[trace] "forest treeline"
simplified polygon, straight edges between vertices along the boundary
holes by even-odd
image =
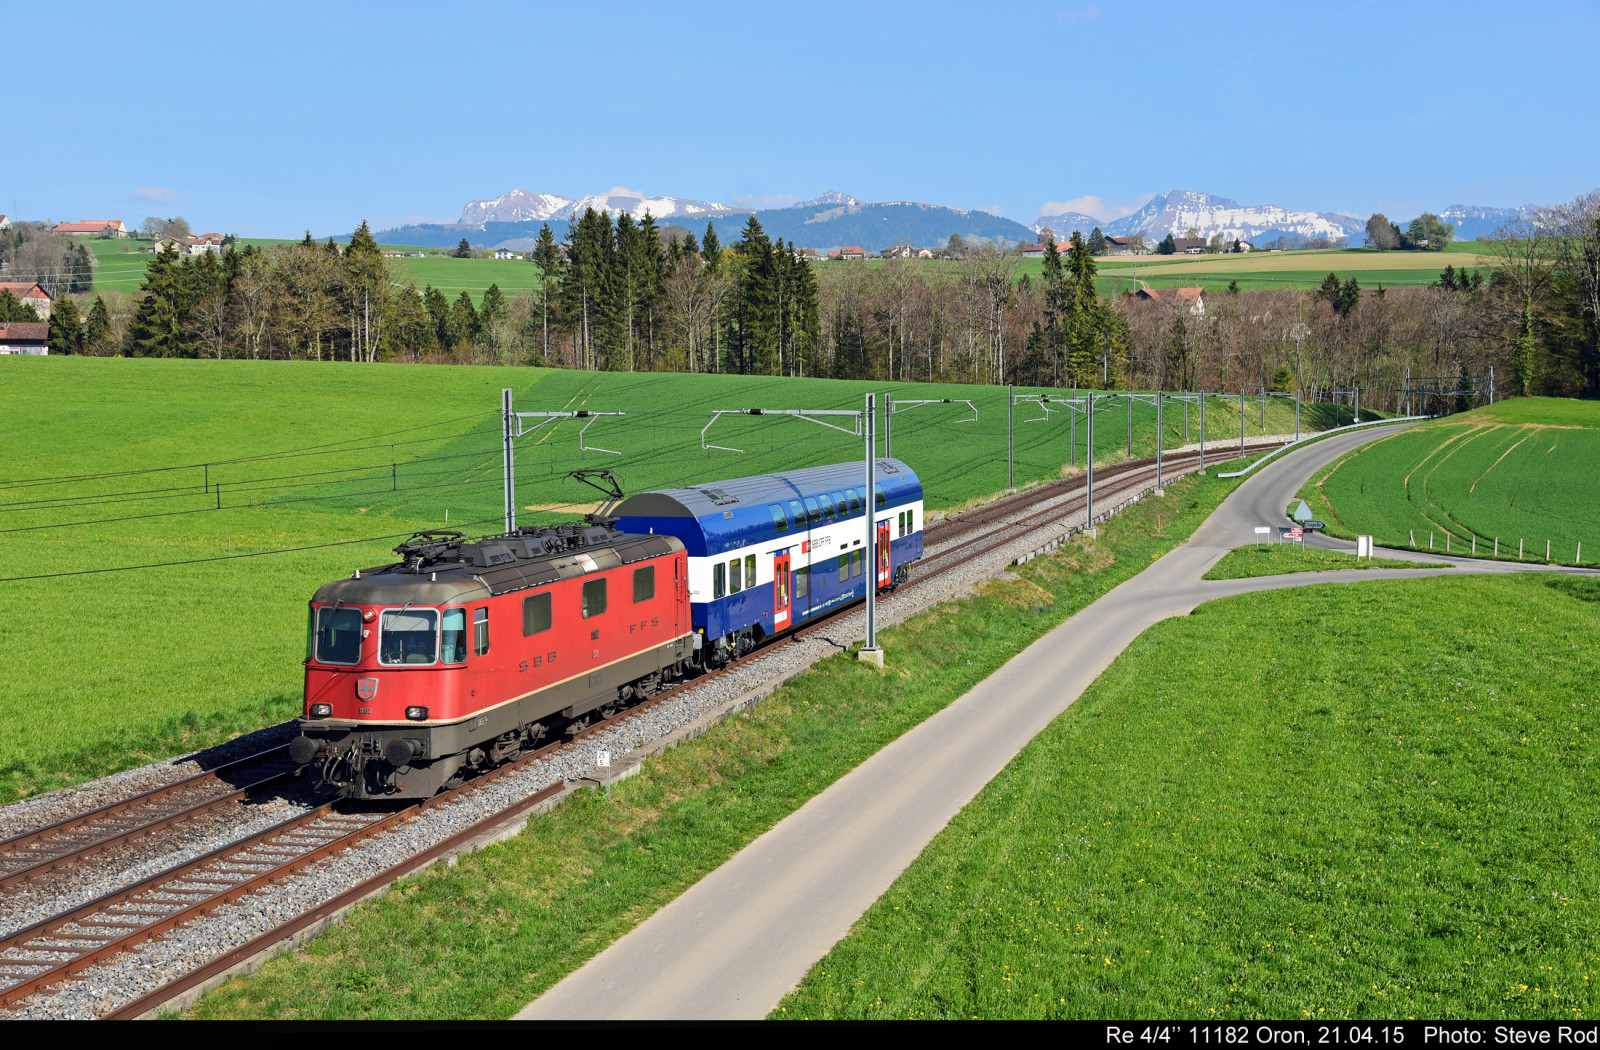
[[[1406,376],[1484,375],[1494,366],[1500,392],[1600,397],[1600,197],[1530,215],[1485,245],[1495,262],[1488,272],[1447,270],[1432,288],[1365,288],[1331,274],[1318,290],[1240,290],[1235,286],[1202,297],[1103,295],[1095,291],[1096,260],[1081,238],[1047,248],[1042,275],[1018,277],[1021,257],[986,246],[947,262],[814,263],[783,240],[770,240],[752,216],[737,241],[724,245],[710,225],[702,236],[662,238],[653,220],[587,212],[559,244],[545,227],[533,253],[542,286],[508,295],[492,285],[480,301],[412,283],[403,267],[383,256],[364,222],[346,246],[312,241],[186,257],[155,255],[138,295],[114,305],[83,295],[88,320],[67,343],[86,353],[149,356],[519,364],[624,371],[678,371],[1102,388],[1244,390],[1300,388],[1308,398],[1360,386],[1366,406],[1399,408]]]

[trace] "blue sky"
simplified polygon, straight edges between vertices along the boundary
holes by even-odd
[[[465,202],[518,188],[576,196],[616,187],[730,203],[787,203],[837,187],[865,200],[912,200],[995,211],[1023,222],[1069,205],[1108,220],[1171,188],[1199,189],[1255,204],[1405,217],[1451,204],[1553,203],[1600,186],[1600,112],[1592,86],[1600,13],[1596,3],[1337,2],[1319,4],[1152,2],[949,4],[358,4],[66,4],[49,21],[101,44],[57,53],[38,109],[0,178],[0,210],[32,219],[126,218],[182,213],[197,227],[269,237],[346,232],[364,217],[379,228],[410,220],[453,221]]]

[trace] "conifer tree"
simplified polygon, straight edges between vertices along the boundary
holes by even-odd
[[[85,345],[88,350],[104,353],[111,337],[112,325],[108,307],[101,296],[97,295],[88,315],[85,330]]]
[[[561,264],[560,253],[551,230],[547,223],[542,225],[534,250],[534,259],[541,272],[541,305],[542,325],[541,364],[549,359],[550,296],[553,284],[559,281]]]
[[[76,303],[70,298],[63,297],[54,303],[49,324],[48,349],[52,353],[69,355],[82,351],[84,335]]]

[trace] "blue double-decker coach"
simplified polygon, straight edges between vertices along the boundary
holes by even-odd
[[[880,588],[899,584],[923,551],[923,504],[921,483],[907,464],[892,458],[876,459],[876,492],[871,495],[879,550],[875,571],[868,571],[865,517],[868,503],[861,461],[734,479],[696,487],[646,492],[627,498],[614,511],[617,528],[630,534],[654,533],[675,536],[686,546],[692,619],[705,664],[720,664],[751,649],[764,638],[804,623],[833,608],[865,597],[868,579],[874,576]]]

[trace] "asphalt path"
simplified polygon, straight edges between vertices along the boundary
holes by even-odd
[[[1182,547],[1178,547],[1041,638],[978,686],[868,759],[516,1015],[518,1019],[750,1019],[765,1017],[951,820],[1031,739],[1076,700],[1125,648],[1147,628],[1209,600],[1262,590],[1449,574],[1551,570],[1547,566],[1393,552],[1396,557],[1441,563],[1438,568],[1317,572],[1226,581],[1200,579],[1230,549],[1256,542],[1255,527],[1284,525],[1286,507],[1316,470],[1353,448],[1404,428],[1399,427],[1340,434],[1283,455],[1244,481]],[[1354,545],[1317,536],[1318,545],[1347,550]]]

